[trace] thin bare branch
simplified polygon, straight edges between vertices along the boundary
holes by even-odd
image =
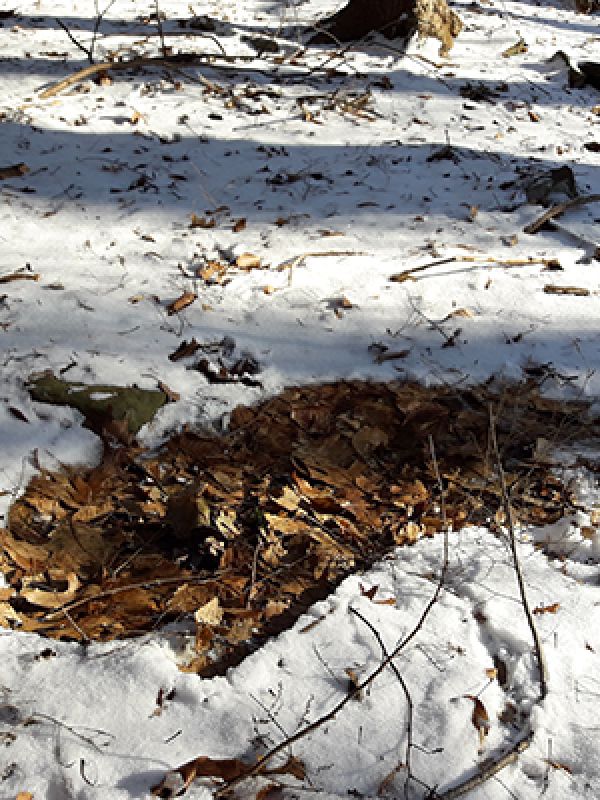
[[[57,17],[56,21],[60,28],[65,32],[72,43],[80,50],[85,54],[90,64],[93,64],[93,57],[92,50],[84,45],[75,38],[67,26]]]
[[[496,461],[509,537],[509,542],[513,559],[513,563],[524,613],[533,639],[539,671],[540,691],[539,701],[543,701],[547,695],[548,691],[547,669],[540,637],[530,608],[520,564],[517,548],[514,518],[498,444],[496,430],[496,422],[492,406],[489,407],[491,445]]]
[[[394,662],[390,662],[390,666],[401,686],[404,693],[407,705],[407,716],[406,729],[407,739],[405,755],[405,765],[407,773],[406,780],[404,786],[404,795],[407,800],[408,796],[410,782],[413,777],[411,769],[412,739],[414,705],[407,685],[402,675]],[[354,607],[349,607],[350,612],[356,615],[371,631],[377,640],[381,648],[384,659],[389,656],[387,648],[375,626]]]
[[[162,56],[166,58],[168,54],[166,46],[162,21],[162,13],[159,6],[159,1],[155,0],[155,12],[159,35],[160,41],[160,47]]]
[[[533,738],[533,733],[529,732],[517,741],[509,750],[505,752],[499,757],[487,763],[487,766],[480,768],[478,772],[470,778],[456,786],[440,793],[435,792],[431,793],[427,796],[426,800],[454,800],[459,797],[464,795],[483,784],[507,766],[515,762],[521,753],[525,751],[530,745]]]

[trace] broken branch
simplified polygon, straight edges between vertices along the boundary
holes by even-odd
[[[600,194],[594,194],[590,195],[576,197],[568,201],[553,206],[533,222],[528,225],[523,229],[525,233],[532,234],[536,233],[548,222],[571,208],[580,206],[589,203],[600,201]]]

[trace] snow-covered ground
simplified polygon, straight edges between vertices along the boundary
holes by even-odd
[[[454,5],[465,24],[447,60],[438,57],[438,41],[411,42],[404,54],[384,40],[344,51],[299,47],[294,25],[314,21],[334,4],[248,1],[194,4],[193,12],[220,20],[213,34],[190,28],[187,3],[160,0],[166,44],[180,50],[215,54],[212,66],[149,69],[81,83],[42,101],[40,91],[88,63],[56,21],[56,16],[88,48],[96,15],[91,1],[24,2],[3,4],[0,34],[0,168],[24,162],[28,173],[0,181],[2,258],[0,296],[0,485],[3,515],[33,472],[32,454],[47,463],[89,463],[99,456],[99,444],[74,411],[32,403],[24,385],[30,374],[48,369],[76,381],[156,387],[159,380],[179,394],[141,434],[149,446],[181,427],[223,421],[236,404],[254,402],[289,385],[345,378],[407,378],[461,385],[499,375],[513,379],[546,374],[546,391],[595,400],[600,396],[599,349],[598,202],[580,205],[557,220],[561,230],[522,231],[545,210],[525,201],[533,178],[570,166],[580,195],[600,192],[600,92],[592,87],[570,89],[561,50],[575,63],[599,58],[598,16],[577,15],[567,3],[491,2]],[[332,597],[225,677],[208,681],[177,671],[177,641],[160,636],[85,648],[9,631],[0,633],[1,798],[24,792],[47,800],[144,797],[166,771],[196,756],[248,758],[330,709],[346,690],[348,667],[363,677],[381,661],[381,648],[367,626],[347,609],[355,607],[376,626],[389,650],[411,630],[435,589],[443,545],[440,537],[400,551],[369,573],[348,579]],[[519,760],[470,793],[473,798],[591,798],[600,796],[598,533],[585,513],[557,531],[523,531],[522,560],[532,607],[560,606],[536,615],[549,664],[549,695],[537,706],[537,672],[505,541],[477,528],[451,535],[447,585],[420,632],[396,661],[414,702],[412,773],[429,787],[459,782],[530,723],[536,736]],[[363,697],[294,748],[308,775],[285,796],[402,794],[406,770],[380,785],[406,757],[406,702],[397,678],[387,670]],[[160,46],[154,3],[117,0],[106,13],[94,50],[98,59],[120,50],[156,56]],[[192,360],[168,360],[183,340],[196,339],[216,362],[225,336],[229,360],[247,354],[258,362],[261,387],[209,384]],[[481,748],[470,697],[478,697],[489,714],[489,732]],[[274,36],[280,51],[257,56],[247,37]],[[593,512],[599,498],[592,480],[582,478],[582,503]],[[198,296],[185,310],[168,316],[166,307],[186,291]],[[562,541],[553,561],[533,544],[549,537]],[[389,279],[405,270],[448,259],[404,281]],[[260,258],[260,268],[237,268],[236,259],[245,252]],[[154,714],[159,689],[176,693]],[[412,780],[409,797],[424,798],[428,789]],[[588,293],[556,294],[546,287],[575,287]],[[526,52],[502,56],[522,38]],[[359,586],[379,588],[372,602]]]

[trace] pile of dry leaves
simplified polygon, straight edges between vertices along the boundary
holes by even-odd
[[[426,388],[415,384],[338,383],[289,390],[257,407],[237,407],[227,435],[184,433],[171,438],[157,454],[136,447],[108,448],[102,463],[94,469],[39,473],[11,511],[9,528],[0,531],[1,566],[9,585],[0,590],[0,624],[63,639],[104,640],[133,635],[173,622],[195,620],[195,656],[184,668],[210,675],[241,657],[264,636],[288,624],[318,596],[324,596],[341,578],[397,545],[407,545],[442,530],[441,492],[432,461],[430,442],[443,480],[446,519],[453,529],[482,520],[502,523],[496,460],[489,447],[491,406],[516,513],[524,521],[542,524],[557,520],[569,504],[568,493],[539,456],[541,442],[554,435],[561,440],[589,434],[595,423],[585,421],[583,407],[543,399],[535,387],[521,386],[503,390]]]

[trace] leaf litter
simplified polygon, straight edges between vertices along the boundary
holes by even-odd
[[[428,447],[431,436],[445,488],[445,519],[452,529],[493,520],[499,501],[498,479],[488,445],[489,409],[493,403],[515,514],[520,522],[539,526],[556,523],[572,505],[569,489],[553,474],[551,462],[535,460],[536,441],[554,436],[557,441],[598,435],[597,425],[582,403],[555,402],[541,395],[533,383],[502,387],[428,388],[412,383],[371,383],[354,381],[289,389],[259,405],[235,407],[227,434],[183,432],[170,438],[157,453],[133,444],[107,448],[102,462],[90,471],[41,469],[12,509],[8,526],[0,532],[2,570],[7,578],[0,608],[3,625],[62,640],[103,641],[135,636],[171,623],[194,627],[195,653],[179,668],[205,675],[218,674],[270,635],[284,629],[317,599],[324,597],[349,573],[371,564],[398,545],[411,545],[444,529],[439,490]],[[377,586],[363,591],[373,601]],[[555,611],[550,605],[533,613]]]

